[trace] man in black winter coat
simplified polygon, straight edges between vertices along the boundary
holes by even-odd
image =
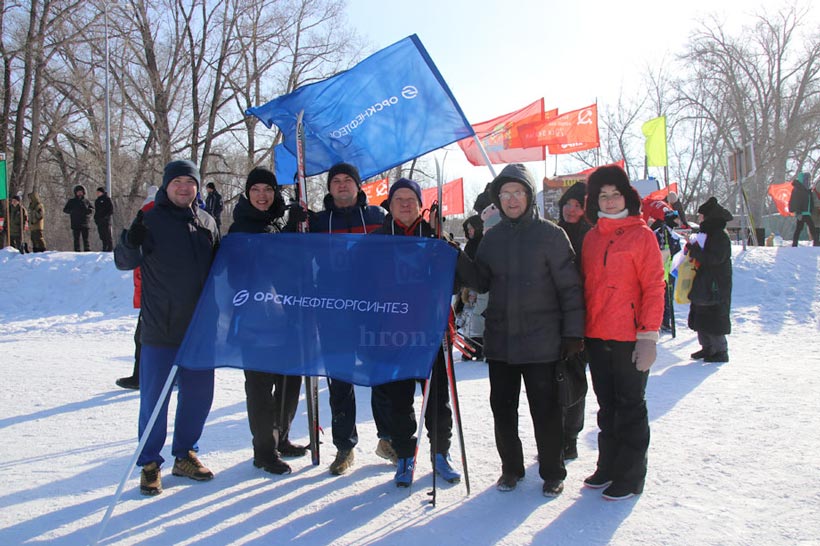
[[[807,175],[802,174],[792,182],[792,193],[789,202],[789,209],[795,216],[796,220],[796,224],[792,242],[793,247],[798,246],[798,242],[804,225],[806,225],[814,246],[820,245],[820,236],[818,233],[818,226],[815,225],[812,217],[813,205],[813,192],[807,187],[808,183]]]
[[[205,201],[205,209],[214,219],[220,232],[221,232],[221,216],[223,209],[223,199],[220,193],[217,191],[213,182],[209,182],[206,186],[207,195]]]
[[[502,474],[495,485],[499,491],[512,491],[525,474],[523,450],[518,433],[518,407],[522,378],[525,384],[535,432],[543,494],[550,498],[561,494],[566,473],[563,460],[563,413],[556,396],[555,363],[562,358],[576,355],[582,350],[584,331],[584,300],[580,277],[566,233],[554,224],[539,217],[535,205],[535,180],[523,164],[507,165],[491,184],[492,201],[500,211],[501,221],[483,236],[472,270],[475,278],[467,283],[482,292],[489,292],[489,302],[485,314],[484,353],[489,365],[490,402],[493,413],[496,445],[502,462]]]
[[[90,251],[89,234],[89,220],[95,210],[90,201],[85,197],[86,193],[85,187],[81,185],[76,185],[73,189],[74,197],[68,200],[64,208],[63,212],[70,215],[71,229],[73,234],[74,252],[80,252],[80,239],[82,238],[84,252]]]
[[[94,206],[94,220],[97,226],[99,235],[102,245],[102,251],[106,252],[113,251],[112,224],[113,210],[113,203],[103,187],[99,187],[96,191],[97,195]]]
[[[200,185],[199,169],[189,160],[170,161],[165,167],[162,186],[156,194],[155,206],[146,212],[140,211],[129,229],[123,233],[114,251],[115,264],[119,270],[132,270],[140,266],[142,281],[141,305],[140,402],[138,430],[141,437],[158,402],[206,282],[220,238],[215,222],[209,214],[197,206],[195,201]],[[214,370],[193,370],[180,367],[177,372],[178,395],[171,453],[175,458],[172,474],[200,481],[210,480],[215,475],[199,461],[195,448],[201,436],[213,400]],[[162,405],[157,419],[137,460],[137,465],[142,467],[140,490],[143,495],[156,495],[162,492],[160,467],[164,461],[161,452],[166,439],[168,399]]]

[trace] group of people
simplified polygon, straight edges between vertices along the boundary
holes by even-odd
[[[83,251],[90,251],[89,231],[90,221],[93,216],[104,253],[113,251],[112,221],[114,209],[112,201],[103,187],[96,188],[97,196],[93,204],[86,197],[86,188],[82,185],[76,185],[73,189],[74,196],[66,202],[63,212],[69,215],[75,253],[81,251],[81,241]],[[4,231],[8,231],[10,246],[27,253],[29,249],[22,237],[28,228],[30,235],[32,252],[43,252],[47,250],[45,236],[45,209],[38,192],[33,191],[29,194],[29,205],[28,209],[22,205],[22,194],[17,194],[10,197],[9,216],[4,224]]]
[[[599,447],[597,470],[583,482],[590,488],[601,488],[607,499],[624,499],[642,492],[646,475],[649,429],[645,391],[664,314],[664,269],[657,237],[641,217],[641,199],[621,167],[600,167],[563,197],[559,225],[540,218],[535,207],[535,179],[523,164],[510,164],[488,186],[493,228],[475,237],[478,225],[464,225],[474,243],[458,254],[455,291],[462,286],[487,297],[480,347],[489,367],[490,401],[501,470],[496,489],[510,492],[525,475],[524,454],[518,431],[518,408],[522,380],[525,386],[534,428],[543,495],[551,498],[561,494],[566,473],[564,461],[577,456],[577,436],[583,426],[584,403],[565,409],[557,403],[555,363],[580,355],[588,362],[598,403]],[[214,218],[195,204],[201,178],[196,166],[187,160],[168,163],[152,209],[139,212],[114,249],[118,269],[140,268],[142,278],[139,434],[143,433],[189,323],[221,238]],[[368,205],[356,166],[340,162],[329,170],[323,211],[313,212],[294,204],[286,206],[274,173],[262,167],[251,170],[234,212],[230,232],[269,233],[292,230],[309,218],[309,233],[374,233],[393,236],[437,237],[436,231],[424,217],[420,186],[406,177],[392,184],[384,209]],[[291,444],[288,435],[299,397],[300,378],[246,370],[245,387],[255,466],[275,475],[292,472],[284,457],[304,455],[307,447]],[[712,199],[698,209],[709,232],[705,244],[688,243],[688,250],[705,272],[701,297],[693,291],[690,324],[698,330],[704,357],[725,350],[732,269],[719,232],[729,214]],[[416,417],[413,405],[417,382],[409,379],[372,388],[371,405],[378,435],[376,453],[396,465],[394,481],[398,487],[410,486],[415,465]],[[198,458],[197,447],[213,399],[214,371],[179,370],[178,401],[172,448],[173,474],[204,482],[214,475]],[[443,351],[433,363],[430,403],[437,409],[426,412],[427,433],[436,449],[431,455],[434,471],[451,484],[461,480],[449,454],[453,426]],[[335,458],[330,466],[331,475],[345,474],[353,465],[357,442],[355,390],[351,384],[328,377]],[[168,399],[138,458],[141,493],[154,496],[162,491],[160,451],[165,443]],[[726,320],[713,329],[714,310],[726,311]],[[334,282],[319,270],[318,283]],[[722,275],[728,263],[729,285]]]

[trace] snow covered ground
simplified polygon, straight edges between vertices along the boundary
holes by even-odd
[[[580,458],[569,464],[565,493],[551,502],[541,496],[530,418],[522,396],[521,430],[529,465],[526,478],[515,492],[501,494],[493,487],[501,468],[493,441],[486,366],[482,362],[457,364],[472,489],[468,498],[463,484],[440,486],[435,509],[426,504],[432,480],[427,457],[422,457],[412,490],[397,489],[392,482],[393,468],[373,454],[376,442],[367,388],[358,391],[360,442],[351,474],[331,477],[326,469],[335,452],[331,442],[327,392],[323,380],[320,405],[325,432],[321,466],[313,467],[308,457],[291,460],[294,474],[277,478],[252,467],[241,371],[218,369],[216,399],[200,444],[203,461],[216,472],[215,480],[203,484],[173,477],[166,465],[163,494],[152,499],[138,495],[138,470],[134,469],[100,544],[383,544],[387,545],[486,544],[722,544],[820,544],[820,436],[820,373],[820,248],[737,248],[734,264],[733,335],[729,337],[731,363],[719,365],[691,361],[687,356],[699,347],[686,325],[687,306],[677,306],[678,338],[663,337],[648,388],[652,438],[649,473],[643,496],[620,502],[604,502],[598,492],[582,488],[582,479],[594,470],[596,455],[595,399],[591,389],[587,403],[587,425],[580,440]],[[24,256],[2,249],[0,265],[0,544],[91,544],[136,446],[137,393],[116,388],[114,380],[131,372],[136,311],[131,308],[131,274],[115,270],[110,253],[49,253]],[[294,423],[293,439],[308,440],[303,405]]]

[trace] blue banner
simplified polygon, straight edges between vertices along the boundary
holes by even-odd
[[[363,179],[374,176],[414,158],[474,134],[473,130],[445,82],[416,35],[412,35],[372,55],[349,70],[323,81],[301,87],[264,105],[247,109],[246,115],[254,115],[269,127],[275,124],[284,134],[284,146],[296,156],[296,117],[304,109],[306,175],[311,176],[327,171],[333,164],[343,161],[356,165]]]
[[[339,234],[233,234],[224,237],[175,363],[191,370],[230,367],[290,375],[326,376],[365,386],[412,378],[427,378],[441,343],[448,320],[453,287],[456,252],[442,240],[402,236]]]
[[[291,185],[295,184],[295,175],[297,171],[297,158],[287,150],[283,144],[279,144],[274,147],[274,167],[278,185]]]

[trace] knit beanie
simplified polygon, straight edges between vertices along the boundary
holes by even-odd
[[[327,181],[327,186],[329,190],[331,181],[337,174],[345,174],[351,177],[355,181],[357,188],[361,188],[361,178],[358,169],[351,164],[342,162],[343,163],[338,163],[332,166],[328,172]]]
[[[98,187],[96,190],[96,191],[101,193],[105,193],[106,191],[104,187]]]
[[[215,191],[216,189],[215,184],[212,182],[210,182],[206,184],[206,189],[211,189]]]
[[[715,197],[711,197],[697,209],[698,214],[702,214],[706,218],[713,217],[720,218],[726,221],[733,220],[733,215],[728,210],[719,205],[718,201]]]
[[[401,178],[390,187],[387,203],[389,208],[389,205],[392,200],[394,193],[399,189],[405,188],[413,191],[417,198],[420,208],[422,204],[421,190],[419,184],[411,179]]]
[[[248,174],[245,186],[245,197],[249,199],[249,191],[252,186],[256,184],[265,184],[271,186],[274,190],[278,190],[278,183],[274,173],[267,168],[262,166],[253,168]]]
[[[566,191],[561,197],[558,202],[559,208],[566,204],[570,199],[574,199],[579,202],[582,208],[584,207],[587,190],[587,185],[583,182],[577,182]]]
[[[188,176],[194,179],[197,185],[198,190],[200,186],[200,173],[196,165],[192,162],[188,160],[175,160],[170,162],[165,166],[164,170],[162,188],[164,189],[168,187],[169,182],[175,178],[182,176]]]

